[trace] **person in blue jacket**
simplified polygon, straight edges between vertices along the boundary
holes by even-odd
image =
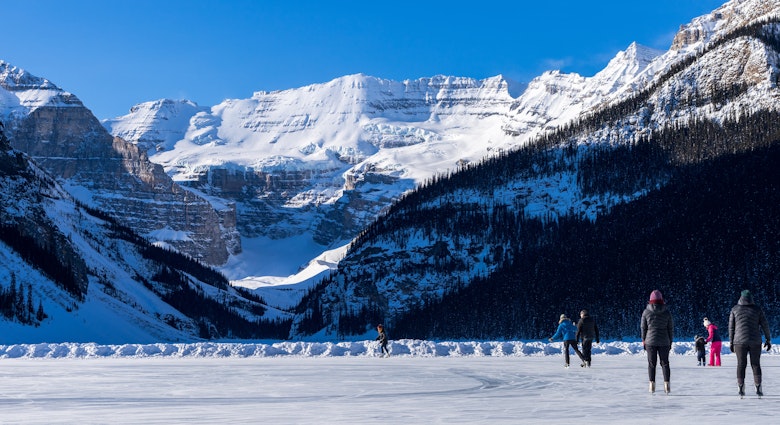
[[[577,332],[577,328],[565,314],[560,315],[558,327],[554,335],[548,340],[551,342],[559,337],[563,339],[563,349],[565,361],[565,366],[567,369],[570,365],[570,358],[569,347],[572,347],[585,366],[585,361],[583,355],[578,348],[578,345],[576,337]]]

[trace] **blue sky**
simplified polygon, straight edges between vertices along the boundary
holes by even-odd
[[[601,70],[616,53],[634,42],[666,51],[680,25],[719,7],[726,0],[578,1],[495,1],[475,2],[363,1],[139,0],[44,0],[0,1],[0,59],[45,78],[76,95],[101,119],[125,114],[133,104],[161,98],[190,99],[202,105],[214,105],[227,98],[247,98],[255,91],[294,88],[356,73],[397,80],[446,75],[484,78],[500,74],[525,83],[545,70],[555,69],[590,76]]]

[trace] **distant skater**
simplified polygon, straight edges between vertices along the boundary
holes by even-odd
[[[706,345],[706,342],[703,336],[696,335],[695,340],[695,350],[697,358],[697,366],[705,366],[706,364],[705,357],[706,359],[706,353],[705,349]]]
[[[721,366],[721,357],[722,341],[718,327],[706,317],[703,320],[703,324],[708,332],[708,336],[705,341],[707,343],[711,343],[710,348],[710,353],[709,366]]]
[[[576,339],[577,329],[572,322],[565,314],[560,314],[559,323],[555,334],[548,339],[551,342],[559,337],[563,339],[563,349],[566,369],[570,366],[570,358],[569,347],[572,347],[584,365],[585,361],[583,355],[578,348]]]
[[[388,341],[387,335],[382,324],[379,324],[377,327],[378,335],[375,340],[379,342],[381,347],[381,351],[384,357],[389,357],[390,355],[389,351],[387,347]]]
[[[759,397],[763,397],[762,384],[762,374],[760,363],[762,333],[765,338],[764,348],[769,351],[771,347],[771,337],[768,322],[762,309],[754,304],[753,297],[749,290],[743,290],[737,305],[732,308],[729,320],[729,338],[731,351],[737,355],[737,374],[738,392],[741,398],[745,396],[744,385],[748,354],[750,359],[756,393]]]
[[[651,293],[649,302],[642,315],[641,322],[641,335],[644,348],[647,352],[648,362],[649,389],[650,393],[655,393],[656,364],[660,361],[664,382],[664,390],[666,394],[670,394],[670,369],[669,356],[673,339],[673,318],[666,306],[665,301],[660,291],[655,290]]]
[[[577,324],[577,331],[576,338],[578,342],[582,340],[583,367],[590,367],[592,358],[591,354],[593,342],[600,343],[598,327],[594,318],[589,314],[588,310],[584,309],[580,313],[580,319]]]

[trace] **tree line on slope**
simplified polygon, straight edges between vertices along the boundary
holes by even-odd
[[[528,245],[498,272],[486,277],[479,277],[462,290],[412,309],[394,324],[394,335],[415,338],[540,338],[547,337],[560,313],[573,314],[585,307],[599,317],[599,325],[605,338],[637,338],[639,318],[651,290],[659,289],[665,294],[676,320],[676,333],[688,336],[701,332],[701,318],[707,316],[722,326],[726,324],[728,313],[742,289],[751,289],[766,311],[777,311],[780,306],[780,255],[780,171],[776,166],[780,158],[780,141],[771,146],[744,153],[724,156],[710,163],[686,166],[662,189],[634,202],[616,207],[608,214],[593,222],[571,218],[544,225],[550,236],[545,244]],[[776,331],[780,326],[780,315],[770,315],[770,325]]]
[[[77,207],[84,212],[103,221],[112,238],[131,243],[143,258],[149,261],[157,271],[146,277],[136,273],[135,279],[159,296],[170,305],[195,322],[201,338],[286,338],[291,323],[286,319],[271,320],[260,317],[265,313],[264,300],[248,290],[231,287],[227,278],[217,270],[187,255],[154,245],[104,212],[76,201]],[[62,259],[62,246],[71,242],[43,217],[22,217],[24,223],[0,223],[0,239],[15,251],[26,262],[36,268],[77,299],[83,301],[86,294],[88,281],[82,270],[74,270],[70,262]],[[0,311],[8,318],[14,318],[24,324],[38,325],[47,317],[40,304],[38,311],[32,308],[32,292],[17,289],[15,281],[6,289],[0,290]],[[0,177],[35,179],[25,155],[13,152],[0,124]],[[213,286],[222,295],[220,300],[208,295],[201,285]],[[47,238],[33,237],[28,230],[44,228]],[[179,329],[186,326],[171,318],[167,318],[168,325]],[[107,291],[111,291],[113,282],[103,281]],[[244,310],[258,319],[247,318],[239,310]],[[43,191],[32,191],[40,198]],[[49,184],[47,180],[38,184]]]
[[[48,317],[44,310],[41,300],[38,300],[37,309],[35,306],[32,284],[28,282],[26,284],[17,284],[16,274],[12,272],[10,276],[10,280],[8,288],[0,288],[0,312],[6,319],[15,320],[23,324],[38,326],[44,319]]]
[[[270,339],[282,339],[287,337],[290,325],[290,319],[265,319],[261,317],[266,311],[265,300],[245,288],[233,288],[226,277],[219,271],[186,254],[155,245],[120,223],[113,217],[99,210],[80,204],[89,213],[107,222],[113,238],[127,241],[136,246],[141,256],[153,263],[157,271],[148,278],[137,274],[135,278],[147,288],[158,295],[164,301],[186,316],[194,320],[198,327],[199,337],[206,339],[223,338]],[[220,297],[211,296],[203,289],[202,284],[211,286],[219,290]],[[246,317],[239,310],[245,310],[258,317],[255,321]],[[175,321],[170,321],[169,326],[180,327]]]
[[[672,237],[692,230],[675,228],[683,210],[706,218],[708,214],[728,216],[740,224],[740,217],[761,217],[753,223],[744,223],[746,235],[776,234],[776,211],[761,202],[776,197],[777,187],[768,182],[780,181],[771,169],[752,176],[759,168],[724,165],[722,158],[750,158],[754,152],[770,155],[780,138],[780,115],[771,111],[761,111],[718,123],[696,120],[687,125],[660,129],[645,139],[619,147],[566,145],[555,153],[529,147],[450,176],[441,176],[428,185],[398,201],[385,216],[368,227],[353,244],[353,254],[345,259],[343,268],[303,301],[300,312],[317,304],[318,291],[334,281],[369,286],[377,268],[391,269],[384,264],[362,264],[353,258],[377,240],[392,240],[402,245],[414,233],[471,239],[496,247],[494,261],[501,270],[492,276],[478,276],[471,284],[448,294],[446,307],[438,308],[434,298],[409,307],[409,311],[396,325],[395,336],[434,337],[538,336],[554,310],[579,308],[566,303],[572,287],[587,294],[607,287],[619,297],[655,282],[677,288],[677,282],[685,281],[705,298],[718,300],[708,306],[722,310],[731,301],[706,294],[703,279],[732,290],[731,284],[775,285],[774,262],[757,263],[760,256],[770,257],[776,248],[769,240],[758,246],[731,244],[728,220],[707,225],[707,220],[695,220],[687,224],[701,231],[695,250],[690,247],[692,239],[679,240]],[[576,217],[532,219],[516,209],[495,207],[495,201],[488,196],[476,205],[473,198],[461,199],[451,195],[471,185],[489,187],[535,172],[559,172],[567,167],[578,172],[578,183],[584,192],[649,190],[650,196],[635,203],[656,214],[644,217],[647,221],[620,226],[628,218],[618,214],[628,207],[622,206],[598,218],[595,223]],[[665,280],[643,275],[609,285],[602,285],[599,278],[629,274],[627,270],[644,265],[648,274],[658,267],[668,271],[676,269],[661,259],[677,257],[688,251],[686,265],[693,277],[684,279],[681,274]],[[603,245],[611,239],[630,241],[643,224],[659,245],[644,247],[655,255],[651,263],[641,250],[620,251],[597,260],[591,256],[611,252]],[[635,323],[631,315],[625,316],[627,298],[614,304],[622,308],[609,313],[615,322],[604,329],[614,336],[632,335]],[[740,200],[739,182],[761,177],[766,198]],[[446,273],[452,265],[444,261],[422,264],[408,264],[392,268],[394,275],[412,271],[419,274],[441,267],[438,273]],[[364,311],[340,313],[339,319],[351,323],[376,317],[377,305],[369,304]],[[713,196],[720,192],[732,195],[731,210],[717,211],[711,201],[694,196],[701,193]],[[736,184],[733,189],[721,182],[731,166],[743,170],[745,175],[727,181]],[[569,256],[560,254],[579,249],[572,257],[589,259],[575,268],[568,268]],[[684,183],[710,169],[710,179],[697,180],[700,186],[685,188]],[[596,230],[603,232],[596,247],[580,243]],[[531,301],[520,288],[534,288],[543,298]],[[673,183],[663,194],[679,188],[675,196],[652,194],[658,187]],[[721,259],[729,246],[739,246],[742,254]],[[310,333],[325,323],[310,316]],[[482,299],[484,310],[478,315],[465,314],[479,304]],[[434,317],[448,318],[440,323],[463,323],[463,327],[439,325]],[[535,270],[538,276],[532,277],[509,270]],[[545,273],[562,273],[565,277],[547,280]],[[482,291],[480,282],[490,282],[492,291]],[[763,204],[763,216],[749,209]],[[550,306],[549,313],[539,311],[539,303]],[[536,165],[546,161],[556,162],[544,168]],[[590,264],[600,265],[597,271],[588,272]],[[523,325],[507,326],[505,320]],[[600,262],[620,258],[613,264]],[[697,204],[684,203],[697,198]],[[729,269],[717,266],[731,263]],[[687,333],[696,329],[683,327]]]

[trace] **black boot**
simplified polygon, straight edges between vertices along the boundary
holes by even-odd
[[[757,384],[756,387],[756,393],[758,397],[763,397],[763,393],[761,384]]]
[[[738,385],[739,391],[738,393],[740,397],[744,397],[745,394],[744,389],[744,384],[740,384]]]

